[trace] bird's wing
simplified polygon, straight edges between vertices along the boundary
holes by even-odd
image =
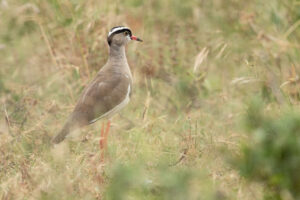
[[[120,73],[99,73],[95,78],[85,89],[81,95],[78,101],[72,114],[72,120],[74,120],[81,125],[85,125],[93,122],[115,108],[117,106],[124,101],[129,94],[130,91],[131,81],[128,76]]]

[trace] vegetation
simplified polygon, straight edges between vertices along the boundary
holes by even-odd
[[[0,0],[0,198],[5,199],[217,199],[238,199],[247,200],[268,198],[299,199],[299,182],[296,170],[299,166],[299,99],[299,68],[300,64],[299,37],[300,3],[295,0],[244,1],[232,0],[213,0],[209,1],[193,0],[182,1],[176,0],[101,0]],[[50,140],[62,126],[82,90],[107,60],[106,34],[109,29],[117,25],[127,25],[145,42],[128,44],[127,55],[134,77],[134,91],[129,105],[118,115],[113,118],[106,158],[104,163],[100,161],[99,141],[101,121],[82,130],[81,136],[55,147],[50,144]],[[261,99],[260,107],[248,107],[249,101],[255,96]],[[241,123],[246,116],[246,123]]]
[[[265,194],[266,199],[282,199],[282,193],[286,191],[296,199],[300,199],[300,178],[297,172],[300,165],[300,129],[300,114],[290,110],[285,112],[278,117],[265,116],[262,112],[262,106],[258,101],[254,101],[249,108],[246,122],[246,126],[251,133],[251,143],[245,146],[243,150],[243,155],[237,163],[240,167],[241,174],[251,180],[255,180],[263,182],[267,186],[266,196]]]

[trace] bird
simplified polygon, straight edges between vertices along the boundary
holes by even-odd
[[[102,150],[107,146],[107,137],[110,127],[111,122],[110,121],[111,117],[117,113],[129,103],[132,90],[132,74],[126,58],[125,47],[131,40],[142,42],[140,38],[133,35],[129,27],[122,26],[116,26],[109,31],[107,37],[107,41],[109,48],[109,55],[106,63],[99,71],[95,77],[85,88],[81,94],[72,112],[69,116],[61,130],[52,140],[55,145],[61,142],[71,133],[85,126],[92,124],[101,119],[107,119],[106,129],[104,123],[103,123],[101,131],[101,136],[99,144]]]

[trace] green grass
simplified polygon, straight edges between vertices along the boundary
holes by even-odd
[[[231,157],[242,153],[240,146],[250,138],[241,127],[241,119],[245,114],[250,99],[254,96],[260,96],[265,103],[262,111],[277,116],[283,105],[299,111],[299,83],[298,76],[300,63],[299,46],[300,29],[298,28],[300,3],[294,0],[245,1],[227,0],[196,1],[162,0],[143,1],[139,0],[114,1],[78,0],[1,0],[0,5],[0,149],[0,198],[5,199],[203,199],[262,199],[265,191],[265,185],[246,181],[228,161]],[[134,90],[130,104],[118,115],[113,118],[112,127],[109,137],[108,153],[104,164],[100,162],[99,140],[101,127],[101,121],[82,130],[82,134],[77,141],[68,141],[54,149],[50,144],[50,140],[62,126],[82,90],[107,60],[106,34],[109,29],[117,25],[126,25],[132,28],[133,33],[143,39],[143,43],[128,44],[127,55],[134,77]]]

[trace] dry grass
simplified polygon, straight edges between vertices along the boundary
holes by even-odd
[[[267,103],[266,112],[279,112],[283,104],[299,108],[299,83],[298,76],[300,59],[298,40],[300,35],[296,1],[282,2],[278,0],[262,1],[226,1],[219,0],[205,1],[153,0],[149,1],[133,0],[124,1],[68,0],[51,0],[47,1],[33,0],[0,0],[0,98],[1,103],[0,124],[0,198],[5,199],[244,199],[262,199],[264,187],[244,181],[228,161],[231,154],[239,154],[239,145],[248,138],[241,131],[239,122],[244,113],[248,100],[257,95],[262,96]],[[127,25],[145,41],[141,44],[133,43],[128,46],[127,55],[134,77],[134,92],[129,106],[119,115],[114,117],[109,138],[109,149],[106,162],[101,164],[98,142],[100,136],[101,122],[82,130],[82,136],[76,141],[69,141],[55,148],[50,145],[50,139],[61,127],[74,105],[79,94],[106,61],[107,55],[106,32],[114,25]]]

